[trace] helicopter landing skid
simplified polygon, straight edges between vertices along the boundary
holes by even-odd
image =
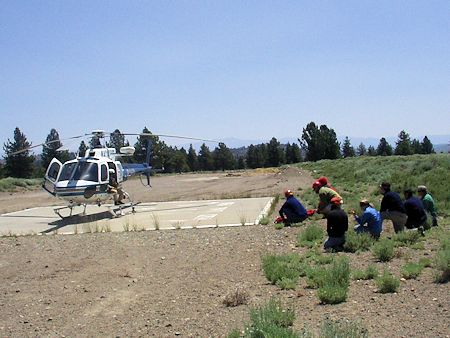
[[[112,213],[113,217],[118,217],[123,216],[125,215],[124,210],[130,208],[131,208],[131,213],[135,214],[135,206],[141,203],[139,202],[137,203],[131,202],[123,204],[116,206],[118,205],[114,205],[114,206],[109,208],[110,212]]]
[[[65,206],[56,208],[53,209],[55,213],[56,214],[62,219],[64,219],[72,216],[73,208],[76,206],[74,205],[67,205],[69,206]],[[69,216],[63,216],[60,212],[61,210],[65,210],[63,209],[70,209],[70,213]],[[83,204],[83,206],[84,208],[82,213],[80,214],[83,216],[87,215],[86,214],[86,204]]]

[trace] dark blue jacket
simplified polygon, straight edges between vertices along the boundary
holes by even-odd
[[[386,211],[395,211],[403,213],[406,213],[403,203],[399,195],[395,192],[390,191],[385,193],[383,198],[381,202],[380,213]]]
[[[280,214],[286,214],[288,217],[292,215],[298,216],[300,218],[306,218],[307,216],[307,212],[304,206],[293,196],[289,196],[283,205],[280,210]]]
[[[406,224],[405,224],[408,228],[415,227],[422,225],[426,221],[427,217],[422,202],[419,198],[415,197],[411,197],[404,202],[404,208],[405,206],[407,216],[408,216]]]

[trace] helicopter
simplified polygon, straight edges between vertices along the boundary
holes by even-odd
[[[146,158],[144,163],[121,163],[120,158],[134,155],[135,148],[131,146],[121,147],[118,153],[115,148],[107,147],[102,141],[111,134],[101,130],[95,130],[88,134],[72,137],[67,139],[75,139],[89,136],[96,140],[95,146],[87,149],[84,154],[78,154],[76,158],[63,163],[56,158],[52,159],[46,170],[42,187],[50,194],[66,202],[66,206],[54,208],[54,212],[63,219],[68,216],[62,216],[61,211],[69,208],[71,217],[74,207],[79,206],[85,207],[81,215],[86,215],[86,205],[93,205],[100,206],[112,200],[117,208],[109,208],[114,217],[124,216],[123,209],[130,208],[135,213],[135,206],[139,203],[135,203],[127,192],[123,190],[121,184],[133,175],[144,175],[146,179],[146,186],[150,187],[150,175],[152,168],[150,164],[151,152],[151,141],[147,138]],[[217,141],[188,137],[162,134],[142,133],[135,134],[129,133],[121,133],[121,135],[152,136],[158,136],[212,142],[219,142]],[[36,145],[15,153],[17,153],[41,146],[46,146],[58,140]],[[128,202],[124,203],[125,198]]]

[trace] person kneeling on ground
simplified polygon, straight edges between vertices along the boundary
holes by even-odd
[[[407,220],[405,226],[409,229],[413,229],[417,228],[422,231],[425,224],[427,220],[427,216],[421,200],[418,198],[413,196],[413,193],[411,189],[406,189],[404,192],[405,201],[404,204],[407,216]]]
[[[348,217],[346,212],[341,209],[341,200],[338,198],[331,198],[331,209],[327,216],[327,228],[328,238],[324,244],[324,249],[327,250],[329,249],[340,250],[345,242],[345,234],[348,229]]]
[[[342,199],[340,195],[334,190],[327,186],[323,185],[324,181],[320,182],[319,180],[315,182],[314,183],[312,187],[315,192],[319,195],[319,203],[317,209],[317,213],[325,215],[325,216],[330,212],[331,208],[331,201],[334,197],[334,199],[339,199],[340,204],[342,204]]]
[[[380,192],[383,196],[381,203],[380,212],[383,221],[387,219],[392,221],[394,229],[396,233],[403,231],[407,220],[406,212],[402,201],[398,193],[391,191],[391,185],[387,182],[383,182],[380,186]]]
[[[367,199],[362,199],[359,203],[362,213],[361,218],[353,212],[355,220],[359,223],[354,229],[356,233],[362,233],[367,232],[371,234],[371,236],[377,239],[379,238],[382,231],[382,221],[380,213],[371,205]],[[363,225],[367,224],[367,226]]]
[[[423,185],[419,186],[418,186],[417,190],[418,194],[422,201],[425,210],[430,216],[432,220],[432,226],[438,226],[437,219],[437,215],[436,210],[435,203],[431,194],[427,191],[427,187]]]
[[[294,195],[292,191],[288,189],[284,192],[286,199],[285,203],[282,206],[279,211],[280,221],[284,222],[284,226],[289,226],[293,223],[299,223],[307,218],[307,212],[305,208]]]

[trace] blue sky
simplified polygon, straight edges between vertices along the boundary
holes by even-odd
[[[128,1],[4,1],[0,1],[0,142],[12,137],[17,125],[34,144],[44,141],[51,128],[56,128],[63,138],[97,129],[139,132],[146,125],[152,132],[220,139],[231,137],[268,140],[272,137],[299,137],[304,126],[311,121],[334,128],[338,135],[369,137],[396,136],[403,128],[412,135],[450,134],[450,1],[383,1]]]

